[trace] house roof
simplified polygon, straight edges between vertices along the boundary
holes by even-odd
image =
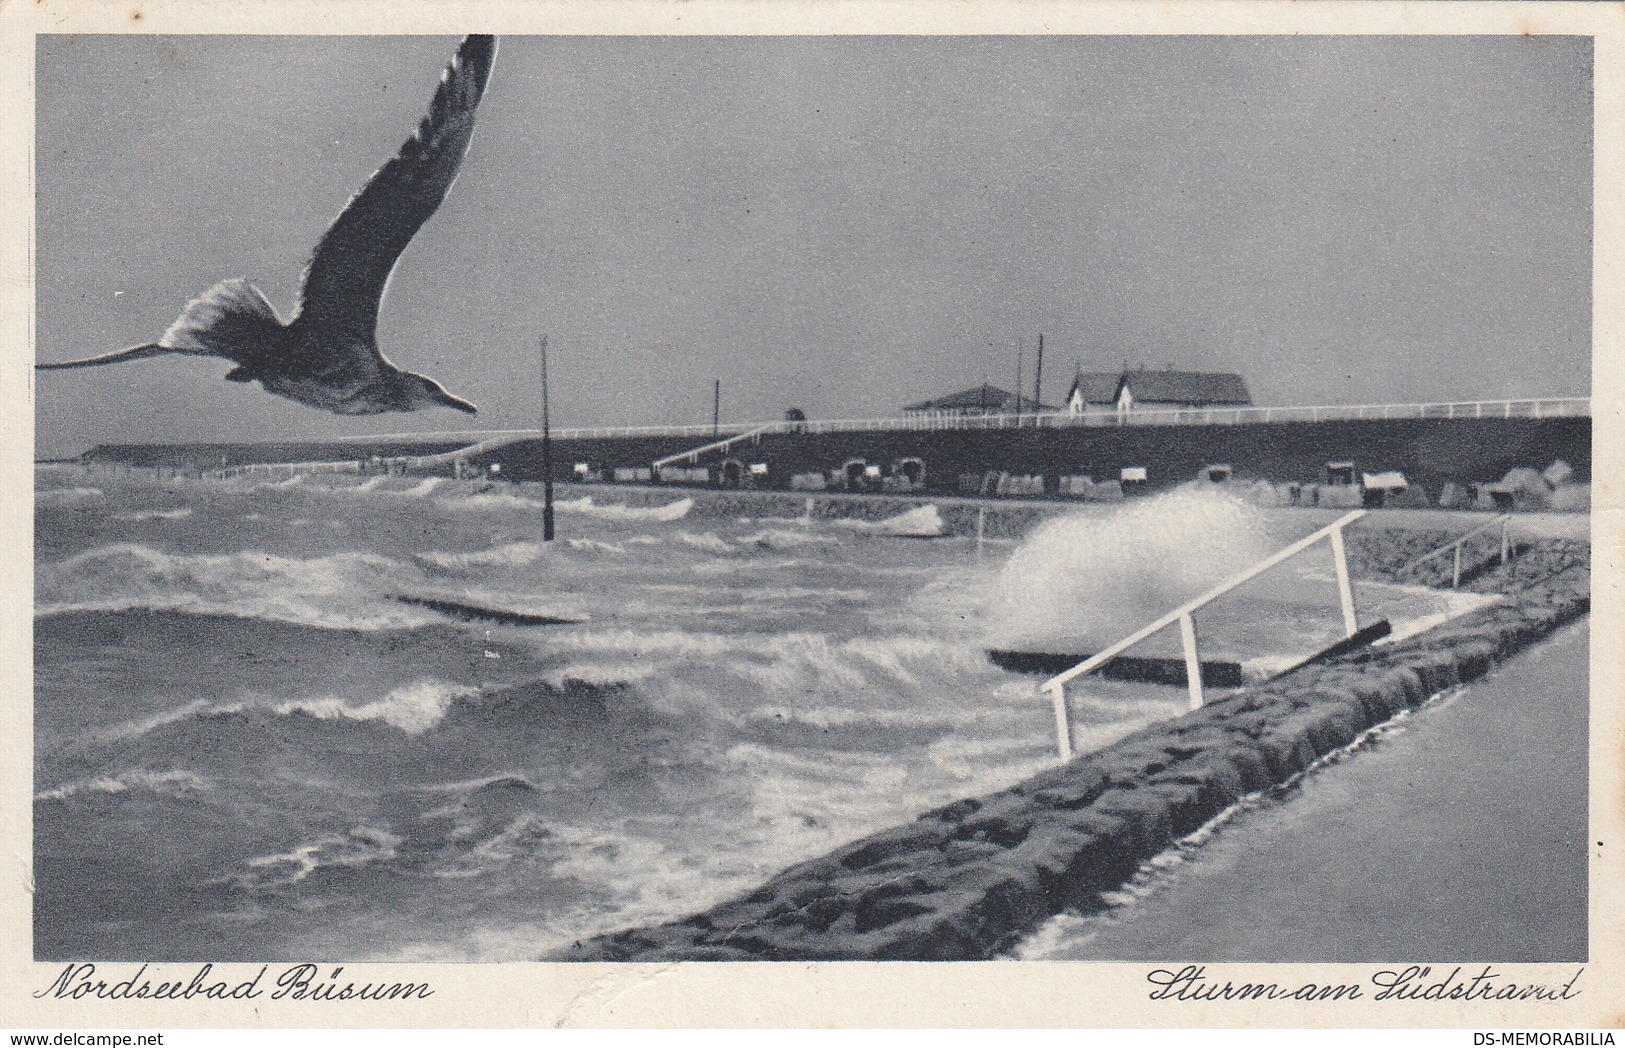
[[[1110,404],[1115,402],[1121,377],[1121,372],[1086,372],[1078,371],[1066,398],[1070,402],[1081,387],[1084,402],[1092,404]]]
[[[905,406],[903,410],[909,412],[947,410],[984,409],[990,412],[1016,411],[1018,397],[1013,393],[985,383],[977,387],[937,398]],[[1019,398],[1021,411],[1049,411],[1054,409],[1024,396]]]
[[[1136,401],[1174,403],[1197,405],[1246,405],[1251,403],[1245,383],[1240,375],[1231,373],[1210,373],[1175,371],[1127,371],[1122,374],[1122,382],[1128,386]]]

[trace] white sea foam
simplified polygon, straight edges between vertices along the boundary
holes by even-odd
[[[247,872],[223,879],[250,888],[282,887],[298,883],[320,869],[352,867],[394,859],[403,840],[385,830],[366,826],[357,826],[344,836],[327,836],[287,852],[247,860]]]
[[[676,535],[680,542],[691,547],[719,555],[727,555],[738,552],[733,545],[712,532],[706,532],[698,534],[686,531],[681,531]]]
[[[156,520],[176,520],[185,519],[193,515],[194,509],[187,507],[165,510],[149,510],[115,514],[113,519],[124,521],[137,522]]]
[[[355,705],[333,697],[293,700],[274,707],[277,713],[285,715],[300,712],[323,719],[380,720],[410,735],[419,735],[437,725],[457,699],[476,695],[479,689],[432,679],[423,679],[392,691],[381,700]]]
[[[35,494],[35,506],[51,506],[62,505],[86,499],[100,497],[104,494],[102,488],[77,486],[69,488],[53,488],[37,490]]]
[[[96,548],[58,562],[38,564],[35,578],[36,616],[79,611],[122,611],[140,609],[240,616],[335,628],[376,629],[411,627],[439,620],[423,610],[380,597],[399,581],[403,565],[378,554],[342,553],[307,559],[289,558],[254,550],[222,555],[177,555],[135,544],[124,543]]]
[[[396,493],[404,496],[417,497],[425,497],[434,491],[445,483],[445,478],[437,477],[425,478],[414,487]]]
[[[590,496],[578,499],[556,503],[556,509],[565,512],[576,512],[606,520],[672,522],[684,518],[692,509],[695,504],[693,498],[684,498],[658,506],[629,506],[622,504],[596,504]]]
[[[822,535],[802,530],[793,530],[782,528],[766,528],[752,534],[741,537],[738,541],[741,546],[752,546],[763,549],[786,551],[821,546],[838,546],[842,544],[839,538],[827,535]]]
[[[627,521],[671,522],[682,519],[694,506],[693,498],[683,498],[660,506],[630,506],[618,503],[598,504],[589,495],[578,499],[558,501],[553,505],[556,512],[580,514],[604,520]],[[523,495],[502,491],[489,491],[457,498],[450,497],[439,500],[447,507],[468,510],[496,511],[511,510],[541,511],[546,507],[543,501]]]
[[[588,538],[572,538],[567,540],[571,548],[578,551],[617,554],[624,554],[627,550],[622,546],[614,543]]]
[[[936,505],[925,505],[904,512],[877,522],[851,519],[837,519],[830,522],[833,526],[846,528],[864,534],[898,537],[937,537],[944,533],[945,526]]]
[[[414,559],[425,566],[447,572],[460,572],[491,567],[522,567],[532,565],[543,556],[544,549],[541,544],[529,542],[518,542],[467,553],[438,552],[432,551],[415,554]]]
[[[175,770],[162,772],[146,770],[134,770],[115,776],[103,777],[68,783],[35,795],[35,801],[60,801],[81,793],[116,794],[132,791],[141,791],[170,796],[180,796],[209,789],[208,782],[191,772]]]
[[[1200,593],[1274,550],[1263,511],[1243,501],[1212,491],[1178,491],[1154,498],[1134,501],[1108,514],[1069,515],[1040,525],[1011,556],[1002,573],[990,609],[990,631],[996,641],[1040,650],[1085,651],[1108,643]]]

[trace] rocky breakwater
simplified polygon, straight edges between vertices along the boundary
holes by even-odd
[[[1100,909],[1100,893],[1120,887],[1146,859],[1198,828],[1247,794],[1278,785],[1369,729],[1433,695],[1482,676],[1497,662],[1589,610],[1589,549],[1583,542],[1539,542],[1510,564],[1475,580],[1475,589],[1503,591],[1507,599],[1402,643],[1372,648],[1301,671],[1149,728],[992,795],[960,801],[781,872],[756,891],[680,922],[609,934],[578,944],[554,959],[586,961],[756,960],[962,960],[995,957],[1054,913]]]

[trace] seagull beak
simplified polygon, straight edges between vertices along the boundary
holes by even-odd
[[[442,390],[434,390],[431,395],[437,402],[470,414],[477,414],[477,409],[475,405]]]

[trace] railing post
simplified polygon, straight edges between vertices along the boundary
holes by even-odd
[[[1338,588],[1341,608],[1346,635],[1352,636],[1358,631],[1357,618],[1342,532],[1342,527],[1337,527],[1330,532],[1329,540],[1333,554],[1334,566]]]
[[[1501,530],[1501,537],[1500,560],[1501,564],[1505,565],[1509,558],[1509,519],[1503,519]]]
[[[1071,760],[1072,753],[1071,735],[1064,684],[1055,683],[1045,686],[1052,700],[1057,732],[1057,744],[1059,756],[1062,761]]]
[[[1452,588],[1459,588],[1461,574],[1462,544],[1458,542],[1454,550],[1454,558],[1453,577]]]
[[[1186,612],[1179,620],[1184,656],[1191,710],[1200,709],[1204,703],[1203,686],[1195,625],[1193,615]]]

